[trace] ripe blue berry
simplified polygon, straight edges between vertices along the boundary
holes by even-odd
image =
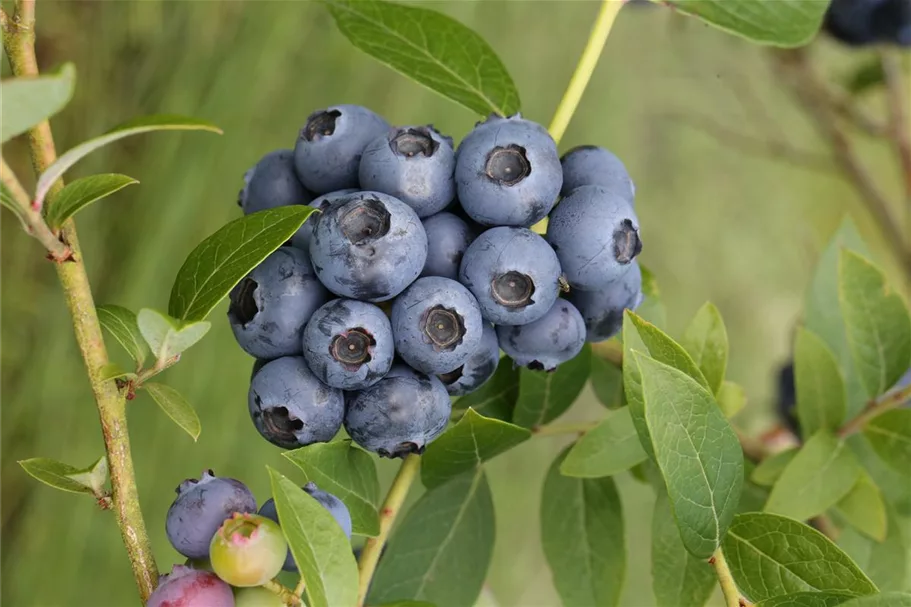
[[[304,223],[291,238],[291,245],[304,251],[309,252],[309,245],[318,216],[319,215],[315,213],[308,216]],[[344,196],[359,191],[353,188],[349,188],[324,194],[313,199],[308,205],[317,209],[321,212],[328,208],[333,201]]]
[[[495,329],[489,323],[484,323],[481,341],[475,351],[463,365],[449,372],[437,375],[451,396],[461,396],[477,390],[496,372],[500,359],[500,350]]]
[[[583,317],[587,333],[586,340],[590,342],[598,342],[606,340],[618,333],[622,326],[624,309],[635,310],[643,300],[641,273],[638,263],[633,262],[629,271],[603,288],[591,292],[573,288],[567,295],[567,299],[574,304]]]
[[[210,541],[224,520],[236,512],[256,512],[255,498],[247,487],[236,479],[216,477],[210,469],[203,473],[200,480],[190,479],[184,480],[176,490],[177,496],[168,511],[166,521],[166,532],[169,540],[176,550],[185,556],[196,559],[207,558]]]
[[[314,313],[304,332],[303,339],[304,356],[312,372],[323,382],[332,387],[347,390],[363,389],[379,381],[390,369],[394,355],[394,346],[392,329],[389,319],[383,311],[374,305],[349,299],[337,299],[327,303]]]
[[[423,225],[428,239],[428,254],[421,276],[438,276],[458,281],[459,268],[465,251],[474,239],[475,233],[466,222],[454,214],[447,212],[442,212],[423,219]]]
[[[255,426],[262,436],[275,445],[288,449],[331,440],[341,427],[344,414],[344,396],[340,390],[325,385],[310,371],[303,357],[283,357],[267,363],[253,378],[248,395],[248,407]]]
[[[211,572],[194,569],[180,565],[174,565],[170,573],[162,576],[159,580],[158,586],[146,602],[146,607],[235,607],[235,601],[230,586]]]
[[[272,152],[263,157],[255,166],[247,171],[244,176],[244,186],[238,197],[238,203],[246,214],[277,207],[298,204],[308,204],[314,196],[303,187],[295,172],[293,154],[291,150],[284,149]]]
[[[317,218],[310,246],[310,255],[316,274],[328,289],[340,296],[372,302],[386,301],[396,296],[418,277],[425,263],[427,254],[427,238],[419,218],[409,206],[390,196],[376,192],[360,192],[336,200]]]
[[[460,282],[469,289],[478,301],[483,317],[494,324],[522,325],[541,318],[550,309],[557,298],[559,290],[560,264],[554,251],[542,237],[525,228],[496,227],[483,232],[468,248],[464,254],[460,270]]]
[[[582,316],[572,304],[563,299],[559,299],[545,316],[533,322],[520,326],[499,325],[496,329],[500,346],[506,354],[512,358],[516,364],[534,370],[554,371],[558,365],[575,357],[582,349],[585,343],[586,332]]]
[[[618,157],[603,147],[586,145],[574,148],[567,152],[561,159],[563,174],[563,185],[561,193],[564,197],[580,186],[589,185],[595,185],[602,186],[626,199],[632,206],[635,196],[635,186],[624,165]]]
[[[358,188],[358,170],[361,156],[368,143],[388,131],[390,126],[383,118],[366,108],[354,105],[337,105],[316,112],[310,115],[305,125],[301,130],[294,151],[294,161],[297,174],[304,186],[317,195],[347,188]]]
[[[273,578],[281,571],[288,549],[286,541],[277,523],[257,514],[237,513],[225,521],[211,540],[209,556],[214,571],[221,579],[235,587],[245,587],[260,586]]]
[[[633,208],[626,199],[601,186],[580,186],[564,198],[551,214],[546,237],[556,253],[565,276],[573,289],[596,290],[604,287],[630,270],[632,261],[640,253],[642,245],[639,235],[639,223]]]
[[[372,141],[365,149],[359,166],[359,181],[362,189],[382,192],[398,198],[413,208],[419,217],[427,217],[445,209],[455,197],[455,187],[453,175],[455,164],[453,147],[451,138],[443,136],[430,126],[411,126],[394,129]]]

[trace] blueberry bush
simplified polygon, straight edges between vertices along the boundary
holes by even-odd
[[[35,57],[35,0],[18,0],[2,17],[3,43],[14,77],[3,81],[3,141],[26,134],[37,179],[28,192],[4,159],[0,201],[44,248],[63,288],[100,417],[105,454],[85,468],[41,457],[18,462],[27,474],[53,488],[91,496],[115,515],[143,604],[151,606],[472,607],[480,597],[494,548],[496,518],[484,464],[525,441],[561,434],[576,437],[547,470],[539,507],[541,543],[561,602],[568,607],[617,605],[627,564],[622,502],[614,476],[627,471],[656,494],[650,543],[654,582],[641,604],[696,607],[719,586],[727,607],[911,606],[911,319],[901,290],[873,260],[855,225],[846,218],[819,260],[793,340],[793,360],[780,371],[780,429],[753,437],[731,420],[748,402],[743,388],[727,378],[729,341],[719,308],[707,302],[678,337],[669,335],[657,277],[637,260],[649,239],[635,212],[636,185],[620,158],[595,142],[560,153],[559,145],[625,0],[603,0],[577,67],[548,127],[523,117],[520,96],[504,64],[475,32],[437,11],[381,0],[325,0],[323,4],[343,36],[364,53],[479,115],[477,125],[458,143],[429,124],[394,126],[367,107],[343,103],[311,111],[289,149],[270,150],[238,180],[240,216],[206,238],[190,253],[172,284],[167,311],[94,304],[73,216],[88,205],[138,182],[125,174],[98,174],[63,183],[66,172],[88,154],[121,139],[157,130],[222,131],[206,121],[175,115],[147,116],[122,124],[57,156],[47,118],[64,109],[76,84],[73,64],[40,76]],[[808,111],[849,183],[859,191],[905,277],[911,273],[911,238],[895,209],[911,206],[911,138],[901,48],[911,45],[911,2],[896,0],[667,0],[665,7],[767,47],[784,85]],[[254,428],[300,471],[293,480],[263,461],[272,494],[261,504],[241,480],[206,473],[180,482],[164,521],[168,540],[185,559],[160,577],[139,504],[125,405],[144,392],[194,440],[203,428],[190,402],[158,378],[208,332],[212,311],[227,298],[227,324],[241,349],[253,358],[247,404]],[[820,34],[853,46],[879,45],[881,62],[861,69],[837,94],[817,75],[806,48]],[[845,123],[892,143],[902,171],[900,206],[868,179],[846,139]],[[854,105],[850,94],[875,85],[889,88],[888,124],[870,118]],[[579,424],[559,421],[588,383],[605,409],[602,418]],[[383,495],[376,458],[400,460],[398,473]],[[108,359],[104,339],[121,346],[136,365],[126,369]],[[410,509],[403,506],[416,481],[426,490]],[[225,402],[226,414],[244,416],[241,408]],[[352,535],[366,540],[353,550]]]

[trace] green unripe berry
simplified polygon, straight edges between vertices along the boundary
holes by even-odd
[[[221,579],[235,587],[245,587],[260,586],[277,575],[282,568],[288,548],[279,526],[274,522],[260,515],[247,513],[235,513],[232,517],[226,520],[216,533],[211,542],[209,555],[213,570]]]
[[[261,586],[257,587],[238,588],[234,590],[235,607],[284,607],[284,604],[278,595]]]

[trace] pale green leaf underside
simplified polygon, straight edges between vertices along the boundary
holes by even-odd
[[[119,174],[100,174],[81,178],[67,184],[61,192],[54,197],[53,204],[46,206],[46,218],[49,225],[52,229],[59,228],[68,219],[85,207],[128,186],[139,182],[131,177]]]
[[[801,46],[812,40],[819,28],[828,3],[824,1],[786,0],[669,0],[671,4],[683,12],[695,15],[713,26],[755,42],[782,47],[792,47]]]
[[[5,142],[59,112],[71,99],[75,87],[76,71],[73,63],[65,63],[57,74],[48,74],[33,78],[13,78],[2,81],[2,120],[0,120],[0,142]]]
[[[140,366],[144,363],[149,351],[148,346],[139,329],[136,314],[126,308],[115,305],[104,305],[97,308],[98,317],[101,325],[122,345],[127,352]]]
[[[887,517],[886,508],[881,491],[866,472],[862,472],[851,491],[835,505],[835,511],[856,529],[877,541],[881,542],[885,539],[887,530]]]
[[[608,414],[604,420],[580,438],[568,453],[561,467],[561,473],[567,476],[590,478],[609,476],[622,472],[648,459],[647,455],[641,445],[628,408],[621,408]]]
[[[107,464],[106,459],[102,458],[87,468],[80,469],[49,458],[33,458],[17,462],[31,476],[37,480],[51,487],[68,492],[95,495],[106,480],[107,474]]]
[[[144,383],[143,387],[164,412],[169,417],[196,441],[201,433],[201,426],[200,421],[194,409],[177,390],[164,384],[156,383]]]

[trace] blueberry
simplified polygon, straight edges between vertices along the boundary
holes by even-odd
[[[309,251],[309,244],[312,237],[312,233],[319,216],[316,212],[307,217],[304,223],[291,238],[291,245],[305,251]],[[349,188],[324,194],[313,199],[309,205],[317,209],[321,212],[328,208],[333,201],[344,196],[359,191],[353,188]]]
[[[468,134],[459,146],[455,174],[458,197],[467,214],[483,225],[531,226],[547,216],[559,196],[563,177],[556,145],[544,127],[517,116],[509,118],[495,118],[481,124]]]
[[[238,480],[214,476],[211,470],[203,473],[200,480],[190,479],[184,480],[177,489],[177,497],[169,508],[166,519],[166,532],[169,540],[176,550],[185,556],[196,559],[208,557],[210,541],[223,522],[235,512],[256,512],[255,498],[247,487]]]
[[[391,317],[396,352],[404,361],[417,370],[427,374],[443,373],[454,370],[464,364],[480,344],[483,328],[481,312],[476,299],[463,285],[451,279],[439,277],[424,277],[417,280],[393,301]]]
[[[261,369],[273,359],[256,359],[253,364],[251,372],[250,378],[251,382],[253,378],[259,371]]]
[[[640,253],[642,245],[639,235],[639,223],[633,208],[626,199],[601,186],[581,186],[565,197],[551,214],[547,229],[546,237],[556,253],[565,276],[572,288],[587,290],[596,290],[604,287],[630,270],[632,261]]]
[[[373,386],[361,391],[349,393],[345,418],[345,427],[352,440],[363,448],[388,458],[403,457],[411,453],[422,453],[425,447],[444,431],[451,413],[451,402],[444,386],[436,377],[422,374],[400,363],[394,365],[386,377]]]
[[[605,148],[596,146],[586,145],[576,147],[567,152],[561,159],[563,174],[563,185],[561,193],[564,197],[578,187],[585,185],[598,185],[606,188],[626,199],[630,204],[634,204],[635,190],[634,184],[621,160]]]
[[[260,586],[273,578],[281,571],[288,549],[287,543],[277,523],[261,515],[246,513],[236,513],[225,521],[211,540],[209,554],[213,569],[219,578],[236,587],[247,587]]]
[[[566,296],[582,315],[587,332],[586,341],[593,342],[605,341],[619,332],[622,326],[624,309],[635,310],[641,304],[643,297],[641,290],[642,279],[640,266],[634,261],[630,271],[601,289],[590,291],[572,289]]]
[[[500,358],[500,350],[496,332],[491,325],[484,323],[481,342],[474,352],[464,364],[452,371],[437,375],[451,396],[461,396],[477,390],[494,374],[498,366]]]
[[[244,174],[244,186],[238,197],[238,203],[246,214],[277,207],[298,204],[308,204],[314,196],[300,183],[294,169],[294,156],[291,150],[284,149],[272,152],[263,157],[256,165]]]
[[[506,354],[512,358],[516,365],[523,366],[533,370],[554,371],[558,365],[575,357],[582,349],[585,343],[586,331],[582,316],[572,304],[563,299],[558,299],[545,316],[533,322],[520,326],[498,325],[496,330],[500,346]]]
[[[455,198],[454,172],[455,164],[453,147],[451,138],[442,135],[430,126],[411,126],[395,129],[373,140],[364,150],[359,169],[359,181],[362,189],[382,192],[398,198],[413,208],[419,217],[426,217],[444,210]]]
[[[393,197],[377,192],[359,192],[334,201],[317,219],[310,245],[310,254],[316,274],[329,290],[341,296],[373,302],[386,301],[396,296],[419,276],[427,257],[427,237],[419,218],[409,206]]]
[[[170,573],[162,576],[159,580],[158,586],[146,602],[146,607],[235,607],[235,601],[230,586],[211,572],[198,570],[180,565],[174,565]]]
[[[540,236],[525,228],[496,227],[486,231],[473,241],[464,254],[460,270],[460,280],[477,298],[483,317],[494,324],[522,325],[541,318],[551,308],[558,295],[561,270],[557,256],[545,240]]]
[[[467,223],[452,213],[441,212],[424,219],[423,224],[428,239],[428,254],[421,276],[438,276],[458,280],[459,269],[464,252],[474,239],[475,233]]]
[[[332,387],[347,390],[363,389],[379,381],[390,369],[394,355],[393,334],[389,319],[381,309],[372,304],[346,299],[337,299],[327,303],[314,313],[304,332],[303,339],[304,356],[311,370],[318,379]]]
[[[358,168],[363,151],[372,140],[387,132],[391,128],[383,118],[366,108],[354,105],[337,105],[316,112],[310,115],[300,133],[294,149],[294,162],[297,174],[303,184],[314,193],[321,194],[338,190],[358,187]]]
[[[833,0],[829,6],[824,21],[823,28],[834,38],[850,46],[867,46],[879,42],[902,44],[902,29],[911,24],[911,4],[906,0]]]
[[[309,481],[302,489],[310,495],[333,516],[350,541],[352,533],[352,522],[348,508],[339,498],[327,492],[320,490],[315,483]],[[280,524],[274,501],[270,497],[259,510],[259,514]],[[297,571],[298,569],[289,550],[282,568],[287,571]]]
[[[283,357],[268,363],[253,377],[248,396],[248,406],[254,424],[262,436],[275,445],[288,449],[331,440],[340,429],[344,415],[344,396],[340,390],[325,385],[309,370],[303,357]]]
[[[229,295],[230,301],[228,316],[234,335],[239,345],[248,353],[257,358],[269,359],[298,354],[302,352],[301,337],[305,325],[314,311],[329,299],[330,295],[317,278],[306,252],[290,247],[281,247],[270,255],[234,287]]]

